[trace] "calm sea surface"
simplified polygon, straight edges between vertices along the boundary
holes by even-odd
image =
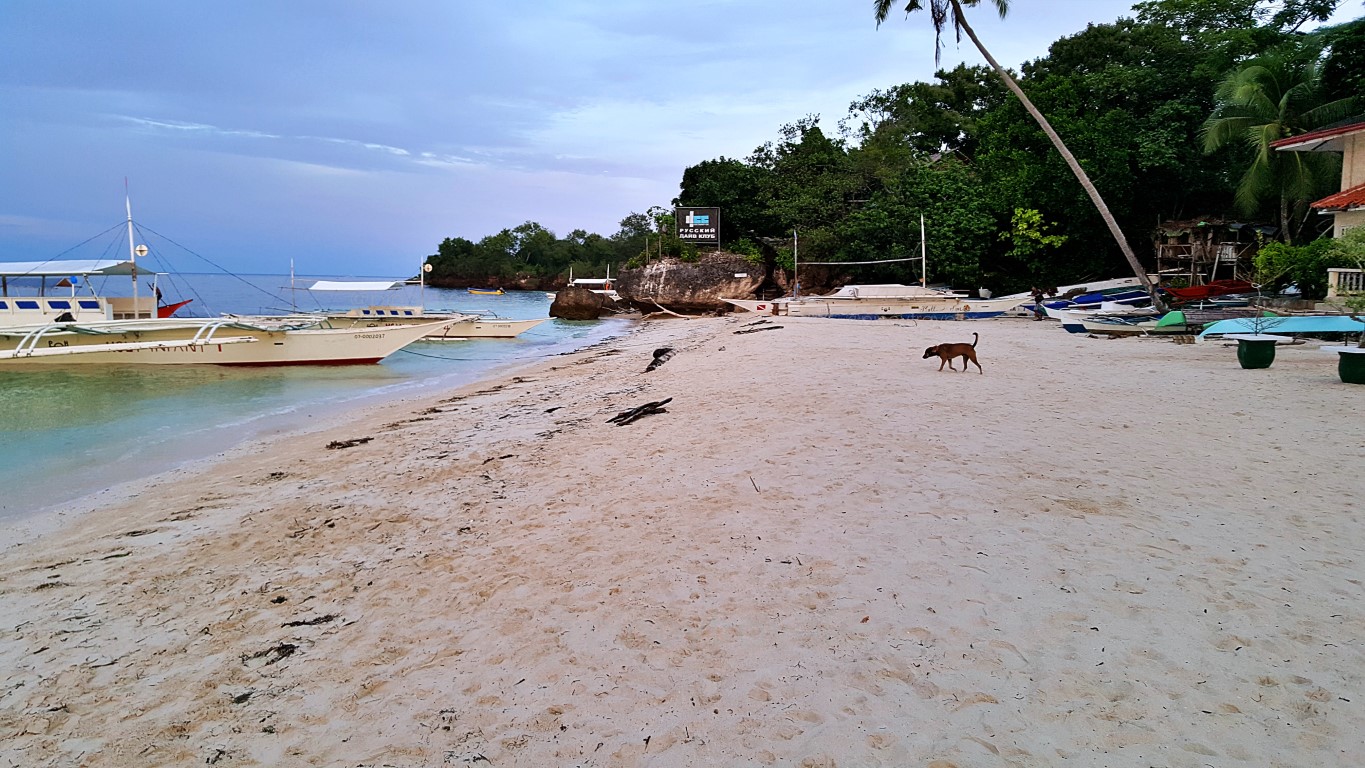
[[[337,416],[348,408],[446,389],[486,377],[494,368],[533,361],[576,349],[627,331],[631,320],[570,322],[552,318],[514,339],[416,342],[376,365],[332,367],[230,368],[211,366],[122,366],[76,365],[0,372],[0,519],[16,519],[39,511],[59,509],[64,502],[222,452],[246,440],[293,431]],[[430,310],[488,311],[514,320],[547,317],[550,300],[543,292],[510,292],[499,297],[412,286],[380,293],[329,294],[321,299],[304,290],[290,290],[289,276],[190,275],[170,281],[163,277],[160,287],[167,302],[193,298],[178,316],[208,316],[228,312],[253,313],[342,308],[372,304],[424,305]],[[110,279],[110,285],[94,287],[105,295],[129,295],[128,278]],[[309,285],[320,276],[298,277],[294,285]]]

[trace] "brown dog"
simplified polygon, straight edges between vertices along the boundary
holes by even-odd
[[[952,361],[959,356],[964,360],[963,372],[967,371],[966,365],[969,361],[977,367],[980,373],[985,374],[976,358],[975,347],[980,335],[973,332],[974,339],[971,344],[959,343],[942,344],[926,348],[922,359],[928,359],[937,355],[941,360],[939,371],[943,371],[943,364],[947,364],[950,370],[956,371]]]

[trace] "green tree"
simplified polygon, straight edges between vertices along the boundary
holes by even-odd
[[[1333,100],[1325,98],[1320,75],[1320,49],[1311,40],[1307,45],[1279,48],[1249,61],[1226,76],[1216,89],[1216,107],[1203,128],[1204,150],[1211,153],[1231,144],[1244,144],[1253,156],[1237,187],[1236,202],[1240,210],[1249,216],[1274,207],[1284,243],[1294,242],[1309,212],[1308,203],[1335,186],[1341,159],[1335,154],[1311,152],[1278,152],[1271,146],[1275,141],[1321,128],[1351,115],[1356,109],[1356,96]]]
[[[1048,277],[1045,263],[1034,258],[1049,248],[1055,248],[1066,242],[1066,236],[1048,233],[1054,225],[1046,222],[1041,212],[1035,209],[1015,208],[1012,216],[1009,230],[1001,234],[1000,238],[1009,242],[1011,247],[1006,255],[1024,262],[1029,266],[1035,285],[1039,279],[1046,282]]]
[[[1365,17],[1324,31],[1323,38],[1330,48],[1322,68],[1322,85],[1325,96],[1330,99],[1338,99],[1365,93]]]
[[[1020,83],[1083,164],[1123,232],[1149,232],[1155,222],[1223,211],[1231,205],[1234,156],[1203,154],[1200,130],[1214,104],[1209,80],[1195,76],[1207,54],[1189,42],[1185,30],[1123,18],[1111,24],[1093,24],[1077,34],[1054,41],[1045,57],[1022,65]],[[1018,100],[1012,99],[980,118],[977,162],[1003,226],[1015,208],[1044,210],[1069,239],[1063,246],[1034,254],[1032,267],[1006,260],[1001,266],[1020,279],[1034,269],[1047,269],[1047,277],[1035,275],[1029,281],[1078,282],[1128,267],[1112,244],[1112,235],[1081,185],[1056,183],[1071,173]]]
[[[910,261],[857,267],[861,282],[919,282],[921,275],[920,257],[927,257],[927,280],[947,283],[966,289],[979,287],[994,246],[995,217],[989,208],[990,198],[972,167],[950,157],[934,163],[919,163],[903,170],[899,177],[851,211],[832,228],[837,247],[830,255],[833,261],[878,261],[904,258]],[[921,215],[926,223],[923,241],[920,228]],[[850,267],[842,272],[853,275]],[[825,269],[839,271],[838,266]]]
[[[861,179],[855,174],[843,141],[828,138],[820,128],[818,116],[809,116],[793,124],[782,126],[783,141],[758,147],[748,161],[761,170],[760,196],[766,213],[781,233],[788,233],[794,228],[800,231],[801,253],[823,258],[831,256],[839,247],[832,230],[848,213],[855,199],[866,191]]]
[[[986,67],[960,65],[952,70],[935,72],[936,83],[915,82],[875,91],[852,102],[848,115],[840,124],[844,134],[857,141],[860,148],[882,161],[879,166],[889,169],[904,168],[912,159],[923,160],[937,153],[955,153],[970,158],[976,153],[976,121],[1009,97],[998,78]]]
[[[1306,22],[1327,20],[1342,0],[1147,0],[1134,5],[1138,20],[1146,24],[1180,30],[1187,43],[1202,53],[1194,74],[1205,80],[1216,80],[1240,63],[1292,38]]]
[[[766,234],[780,227],[766,210],[761,199],[764,170],[737,160],[722,157],[715,160],[708,160],[684,169],[679,196],[672,201],[674,206],[691,206],[720,207],[721,238],[722,245],[747,236]]]
[[[1327,269],[1335,267],[1356,268],[1357,263],[1339,242],[1330,238],[1321,238],[1302,246],[1293,246],[1278,242],[1267,243],[1258,252],[1254,259],[1257,282],[1271,288],[1279,288],[1289,284],[1295,284],[1305,298],[1322,299],[1327,292]]]
[[[940,52],[939,42],[946,25],[950,22],[958,36],[965,32],[982,55],[1009,89],[1020,101],[1059,152],[1090,198],[1106,224],[1135,275],[1150,295],[1155,306],[1164,309],[1164,304],[1147,274],[1129,245],[1108,207],[1080,164],[1047,120],[1028,98],[1012,76],[995,59],[980,40],[965,18],[964,6],[975,7],[981,0],[909,0],[905,6],[906,14],[924,9],[926,1],[936,34],[936,61]],[[884,21],[895,0],[875,0],[875,16],[878,26]],[[1003,19],[1008,9],[1008,0],[990,0]]]

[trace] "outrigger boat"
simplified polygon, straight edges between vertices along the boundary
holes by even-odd
[[[330,324],[335,327],[352,328],[367,328],[390,327],[437,321],[450,321],[447,326],[432,330],[425,338],[432,340],[456,340],[472,338],[513,338],[549,319],[545,318],[515,320],[461,312],[428,312],[423,305],[376,305],[324,312]],[[407,281],[358,282],[354,281],[316,281],[306,290],[321,292],[389,291],[403,288]]]
[[[776,315],[813,316],[852,319],[918,319],[953,320],[997,317],[1020,304],[1022,300],[1012,297],[997,299],[977,299],[964,294],[899,284],[878,284],[874,285],[847,285],[828,295],[760,300],[724,299],[727,303],[745,310]]]
[[[0,327],[0,367],[30,363],[85,364],[207,364],[237,366],[342,365],[376,363],[428,333],[450,325],[449,321],[371,329],[327,328],[325,318],[308,316],[273,318],[178,318],[49,323]]]
[[[146,246],[133,247],[133,224],[129,205],[128,226],[129,260],[19,262],[0,266],[0,367],[30,364],[207,364],[244,366],[325,365],[373,364],[424,336],[454,324],[454,320],[376,328],[335,328],[322,316],[184,318],[160,317],[155,298],[138,296],[137,256],[147,254]],[[131,276],[133,297],[104,297],[89,289],[88,295],[76,295],[78,281],[89,287],[89,276]],[[71,288],[70,296],[46,296],[47,278],[60,275]],[[11,297],[10,289],[31,281],[38,277],[37,297]],[[153,295],[160,295],[154,282]]]

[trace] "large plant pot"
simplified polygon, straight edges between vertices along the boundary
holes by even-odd
[[[1341,348],[1337,349],[1339,358],[1338,371],[1340,379],[1343,383],[1358,384],[1365,384],[1365,348],[1354,347],[1356,348]]]
[[[1275,358],[1276,338],[1258,338],[1254,336],[1244,336],[1237,339],[1238,343],[1237,353],[1238,361],[1243,369],[1261,369],[1270,367]]]

